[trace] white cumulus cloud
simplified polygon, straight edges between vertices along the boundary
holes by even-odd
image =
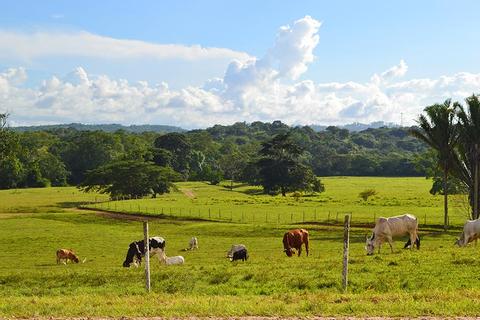
[[[409,68],[404,61],[384,71],[378,71],[366,82],[344,82],[316,83],[310,80],[296,80],[314,59],[314,50],[319,40],[320,22],[308,16],[296,21],[290,26],[281,27],[273,45],[263,57],[234,61],[229,64],[223,77],[214,78],[199,86],[187,86],[174,90],[165,82],[155,84],[144,81],[133,82],[104,75],[92,74],[80,66],[64,77],[54,76],[47,78],[37,88],[28,88],[22,85],[28,75],[22,68],[12,68],[0,73],[0,112],[7,110],[16,124],[36,124],[81,122],[85,123],[170,124],[190,128],[206,127],[215,124],[228,124],[238,121],[266,121],[281,120],[290,124],[337,124],[355,121],[366,122],[378,121],[399,122],[401,112],[406,123],[412,123],[425,106],[449,98],[461,100],[480,89],[480,75],[464,72],[431,79],[416,79],[402,80]]]

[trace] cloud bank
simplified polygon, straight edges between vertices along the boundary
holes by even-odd
[[[266,121],[281,120],[290,124],[333,124],[380,121],[399,122],[401,113],[406,124],[411,124],[426,105],[449,98],[461,100],[480,89],[480,75],[464,72],[432,79],[420,79],[402,80],[408,70],[406,62],[402,60],[387,70],[375,72],[366,83],[348,82],[316,83],[310,80],[298,80],[315,58],[313,52],[319,41],[320,22],[307,16],[279,29],[272,48],[259,58],[241,56],[234,59],[228,66],[223,77],[208,80],[201,86],[189,86],[174,90],[166,83],[153,84],[143,81],[133,83],[103,75],[95,77],[80,67],[64,77],[52,77],[43,81],[39,87],[29,89],[21,85],[28,75],[23,68],[9,69],[0,74],[0,112],[8,110],[15,125],[42,124],[74,122],[93,123],[152,124],[168,124],[191,128],[205,127],[215,124],[229,124],[239,121]],[[137,54],[138,49],[131,48],[120,45],[118,51],[120,55]],[[191,54],[196,57],[206,53],[200,48],[198,54],[184,53],[186,58]]]

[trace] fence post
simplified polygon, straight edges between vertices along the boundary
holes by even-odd
[[[290,222],[292,222],[293,218],[293,213],[291,213],[291,218]]]
[[[426,220],[426,212],[424,215],[424,225],[425,227],[427,223]]]
[[[144,237],[145,253],[145,268],[146,288],[147,292],[150,292],[151,287],[150,278],[150,271],[149,246],[149,234],[148,221],[144,221],[143,224]]]
[[[349,247],[349,242],[350,220],[350,215],[346,214],[348,215],[345,215],[344,228],[344,236],[343,265],[342,280],[342,284],[343,292],[347,292],[348,278],[348,269]]]

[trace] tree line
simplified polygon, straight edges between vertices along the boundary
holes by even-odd
[[[7,114],[0,117],[0,189],[10,188],[79,185],[86,189],[107,192],[114,196],[125,194],[132,196],[167,192],[174,181],[206,181],[215,184],[225,179],[263,186],[266,193],[284,193],[296,190],[319,192],[324,188],[316,176],[346,175],[369,176],[424,176],[429,168],[427,146],[409,134],[409,128],[382,128],[353,132],[332,126],[318,132],[307,126],[291,127],[277,120],[271,123],[255,122],[249,124],[241,122],[228,126],[216,125],[210,128],[179,133],[175,132],[160,134],[152,132],[132,133],[121,129],[114,132],[94,131],[82,131],[63,127],[37,131],[14,132],[7,126]],[[138,190],[125,190],[130,185],[139,185]],[[114,181],[128,181],[128,183],[116,183],[117,187],[112,187]],[[146,185],[139,180],[146,181],[151,181]]]

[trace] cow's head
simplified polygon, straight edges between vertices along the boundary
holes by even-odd
[[[129,246],[125,260],[123,263],[123,267],[130,267],[130,264],[134,263],[134,258],[137,260],[141,261],[141,253],[138,246],[135,242],[132,242]]]
[[[72,253],[72,256],[71,261],[72,259],[75,263],[79,263],[79,259],[76,255]]]
[[[286,248],[288,249],[284,249],[284,251],[288,257],[292,257],[295,253],[295,251],[291,248]]]
[[[455,245],[459,245],[457,246],[461,247],[465,246],[465,244],[466,241],[465,240],[464,233],[462,232],[459,238],[456,239],[455,244]]]
[[[367,255],[373,255],[374,253],[374,240],[375,234],[374,234],[369,238],[370,237],[366,236],[366,244],[365,248],[367,252]]]

